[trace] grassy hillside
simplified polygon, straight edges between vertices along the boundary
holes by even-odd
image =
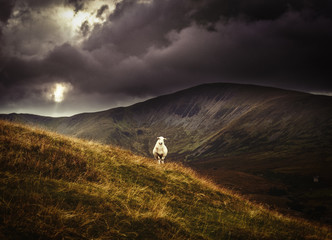
[[[152,99],[128,107],[111,109],[101,112],[80,114],[70,117],[54,118],[25,114],[0,115],[0,118],[41,127],[63,134],[118,146],[143,156],[150,156],[157,136],[161,135],[168,138],[167,145],[169,149],[168,160],[184,162],[223,186],[227,181],[227,186],[244,194],[255,200],[287,213],[323,223],[332,224],[332,179],[331,175],[332,165],[332,97],[315,95],[273,88],[235,84],[223,84],[206,84]],[[319,183],[313,183],[313,176],[319,176]],[[261,187],[257,187],[258,182]]]
[[[311,224],[305,221],[288,218],[247,201],[242,198],[216,186],[210,182],[199,177],[191,170],[175,164],[158,165],[150,159],[136,156],[130,152],[108,146],[67,137],[44,131],[34,129],[21,125],[0,121],[0,239],[7,239],[330,239],[332,235],[329,229]]]

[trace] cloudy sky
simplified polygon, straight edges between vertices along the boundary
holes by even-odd
[[[218,82],[245,83],[311,92],[330,94],[332,90],[331,78],[332,74],[331,58],[332,54],[332,0],[155,0],[0,0],[0,113],[16,112],[55,116],[71,115],[79,112],[96,111],[132,104],[138,101],[203,83]]]

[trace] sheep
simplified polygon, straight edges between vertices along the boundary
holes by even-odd
[[[167,139],[161,136],[156,138],[158,139],[153,150],[153,154],[155,159],[158,160],[159,165],[160,163],[164,164],[164,160],[167,155],[168,151],[167,147],[165,145],[164,140],[168,140]]]

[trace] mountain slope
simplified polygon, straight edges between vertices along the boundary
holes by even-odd
[[[218,183],[239,191],[258,201],[292,214],[303,216],[326,223],[332,223],[332,208],[331,203],[332,179],[331,175],[332,163],[332,98],[272,88],[247,85],[229,84],[206,84],[149,100],[128,107],[112,109],[101,112],[80,114],[65,118],[52,118],[22,114],[1,115],[0,118],[36,125],[64,134],[119,146],[142,156],[152,156],[151,152],[157,137],[161,135],[168,138],[167,146],[170,152],[165,161],[183,161],[201,173],[212,178]],[[313,183],[313,176],[319,176],[319,183]]]
[[[306,222],[284,217],[253,204],[200,178],[192,171],[176,164],[157,165],[153,162],[120,149],[82,140],[66,137],[45,131],[35,130],[28,127],[7,122],[0,121],[0,192],[1,196],[0,207],[0,238],[5,239],[151,239],[323,239],[328,239],[332,236],[328,229],[313,225]]]
[[[30,115],[1,115],[1,118],[43,126],[60,133],[124,147],[144,156],[151,156],[151,150],[155,142],[155,136],[164,135],[169,138],[170,153],[168,157],[175,160],[184,158],[188,161],[257,152],[293,147],[298,141],[311,147],[325,148],[331,143],[332,123],[332,97],[317,96],[296,92],[257,86],[229,84],[207,84],[156,98],[124,108],[117,108],[101,112],[80,114],[66,118],[52,118]],[[310,146],[312,142],[320,146]]]

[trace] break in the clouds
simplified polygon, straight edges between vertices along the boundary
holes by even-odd
[[[332,92],[331,79],[331,68],[328,60],[331,56],[332,28],[332,1],[296,0],[253,1],[209,0],[127,0],[118,1],[96,0],[92,1],[82,0],[44,1],[21,0],[0,0],[0,37],[1,47],[0,70],[0,112],[28,112],[46,115],[66,115],[86,111],[95,111],[133,103],[137,101],[191,86],[208,82],[231,82],[263,85],[314,92]],[[54,101],[56,86],[66,86],[60,101]]]

